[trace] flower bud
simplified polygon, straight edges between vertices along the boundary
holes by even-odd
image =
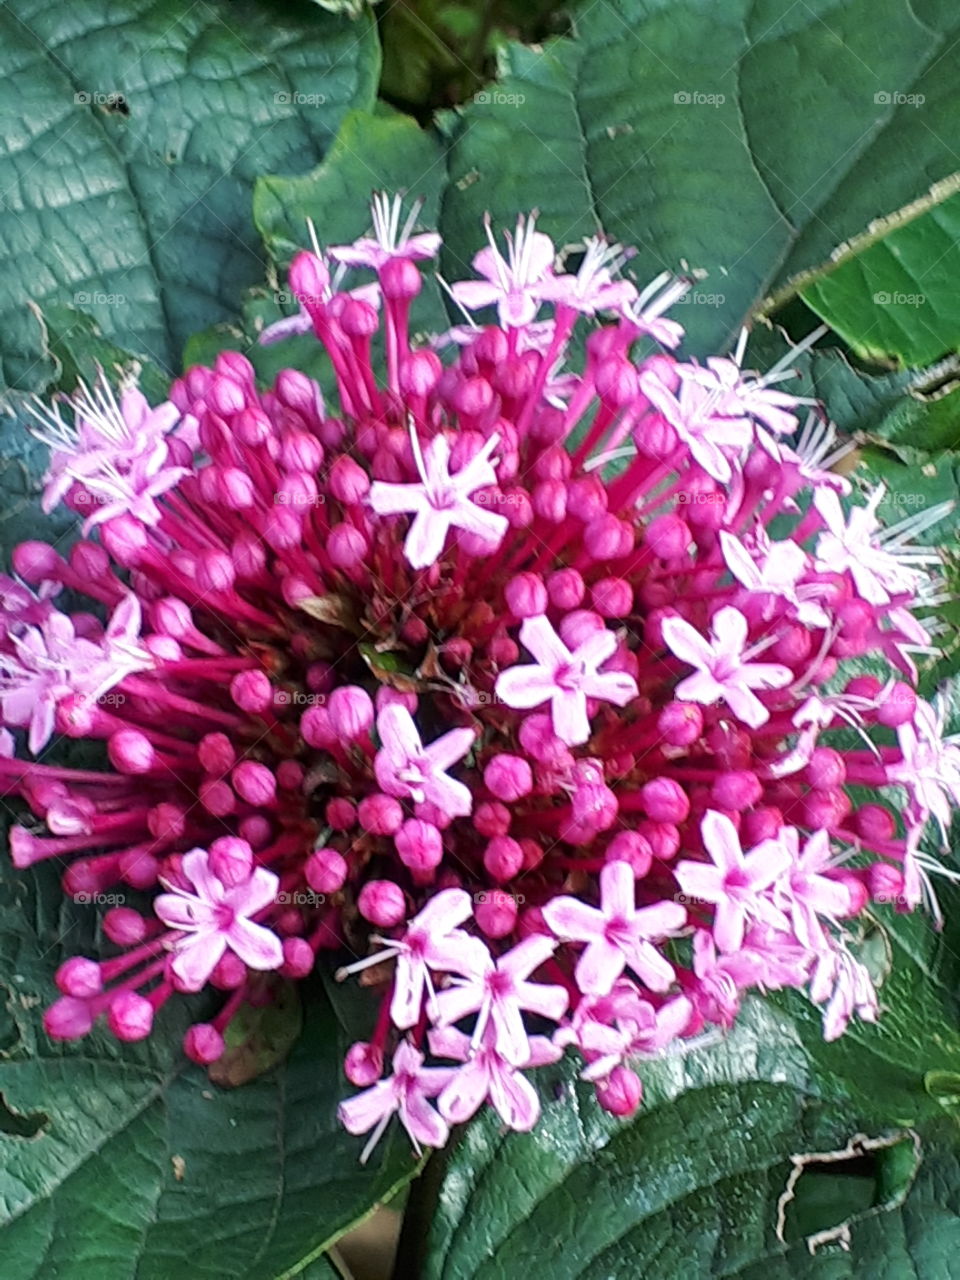
[[[596,1092],[598,1103],[607,1112],[620,1117],[628,1117],[635,1113],[641,1103],[643,1090],[642,1083],[636,1074],[628,1068],[622,1065],[614,1068],[607,1078],[597,1083]]]
[[[133,991],[122,991],[112,1000],[107,1013],[107,1021],[110,1031],[120,1040],[126,1042],[135,1042],[145,1038],[149,1035],[153,1025],[154,1009],[150,1001]]]
[[[211,1023],[198,1023],[189,1027],[183,1039],[183,1049],[188,1058],[199,1065],[208,1065],[218,1060],[224,1052],[225,1042],[220,1032]]]
[[[533,787],[533,779],[531,767],[527,761],[521,757],[505,753],[501,753],[493,758],[487,765],[484,771],[484,782],[489,791],[499,800],[512,803],[530,794]]]
[[[389,928],[397,925],[406,918],[407,910],[404,893],[395,882],[384,880],[373,880],[366,883],[359,894],[357,903],[360,914],[369,922],[379,928]]]

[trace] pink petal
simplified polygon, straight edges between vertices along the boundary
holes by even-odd
[[[506,705],[516,709],[532,709],[553,698],[557,688],[553,676],[540,665],[523,665],[509,668],[498,675],[494,692]]]
[[[423,792],[425,800],[435,805],[450,817],[468,817],[472,811],[473,795],[469,788],[464,784],[441,773],[429,775],[423,783]]]
[[[466,756],[472,747],[477,735],[476,730],[469,728],[458,728],[449,731],[425,747],[424,755],[432,769],[443,772],[447,770]]]
[[[367,1132],[383,1119],[393,1113],[398,1108],[398,1101],[392,1080],[382,1080],[370,1088],[340,1103],[338,1110],[339,1121],[348,1132],[356,1136]]]
[[[405,953],[401,951],[397,957],[394,979],[394,990],[390,1006],[390,1017],[395,1026],[403,1030],[414,1026],[420,1014],[425,982],[425,966],[420,959],[415,960]]]
[[[262,971],[279,968],[285,962],[281,941],[272,931],[247,919],[236,918],[226,934],[229,945],[242,961],[252,969]]]
[[[435,1002],[436,1014],[434,1021],[441,1026],[452,1024],[477,1011],[484,1002],[484,994],[477,984],[470,983],[460,986],[452,986],[438,993]]]
[[[425,907],[410,922],[410,928],[421,928],[436,935],[447,934],[470,918],[474,912],[471,896],[463,889],[451,888],[442,891],[429,900]]]
[[[415,517],[408,532],[404,545],[404,553],[413,569],[424,569],[436,563],[443,551],[451,523],[448,513],[438,511],[431,507],[422,509]]]
[[[560,938],[581,941],[588,941],[603,936],[606,918],[602,912],[572,897],[563,896],[554,899],[543,906],[542,914],[549,928]]]
[[[682,928],[686,921],[686,911],[682,905],[676,902],[665,901],[639,909],[634,915],[633,924],[639,937],[650,938],[663,937],[675,930]]]
[[[499,972],[508,974],[515,979],[525,979],[554,954],[557,945],[556,940],[543,934],[533,934],[523,940],[499,958],[497,968]]]
[[[540,1116],[540,1104],[536,1091],[528,1080],[518,1071],[499,1070],[493,1073],[490,1080],[489,1093],[491,1103],[505,1124],[514,1131],[527,1132],[534,1128]]]
[[[491,1006],[491,1021],[495,1029],[496,1036],[495,1043],[497,1052],[509,1063],[516,1066],[522,1065],[529,1057],[529,1043],[520,1008],[516,1002],[508,998],[496,999]]]
[[[743,941],[745,925],[745,913],[742,907],[728,898],[724,898],[717,904],[713,929],[715,939],[720,950],[724,952],[734,952],[740,949]]]
[[[464,1063],[471,1059],[472,1049],[470,1038],[462,1032],[453,1027],[434,1028],[428,1030],[428,1040],[431,1054],[435,1057],[448,1057]]]
[[[377,728],[381,739],[383,751],[387,753],[392,763],[402,766],[423,754],[422,742],[410,712],[403,706],[396,704],[390,704],[379,713],[377,720]]]
[[[603,938],[589,944],[578,961],[575,973],[577,985],[585,995],[604,995],[608,994],[626,966],[626,957],[622,951]]]
[[[629,864],[622,861],[614,861],[605,865],[600,872],[600,883],[603,912],[606,917],[620,916],[628,918],[633,915],[635,907],[635,875]]]
[[[557,736],[568,746],[580,745],[589,739],[591,730],[587,710],[587,698],[584,692],[555,690],[552,698],[551,709],[553,729]]]
[[[502,295],[502,291],[499,286],[483,281],[462,281],[451,284],[451,291],[457,303],[469,310],[479,309],[497,303]],[[489,252],[481,249],[480,253]],[[478,266],[475,258],[474,267]]]
[[[708,667],[714,659],[713,650],[704,637],[687,621],[679,617],[671,617],[664,618],[661,628],[665,644],[681,660],[695,667]]]
[[[375,480],[371,485],[368,495],[368,503],[377,515],[388,515],[422,511],[428,507],[428,501],[422,485],[392,483]]]
[[[569,1003],[569,994],[563,986],[542,983],[524,982],[518,984],[517,993],[518,1002],[524,1010],[557,1022],[563,1017]]]
[[[154,912],[160,920],[170,928],[194,930],[201,928],[213,928],[215,919],[214,909],[207,903],[192,895],[171,893],[158,895],[153,904]]]
[[[710,810],[705,815],[701,824],[701,831],[704,845],[718,867],[727,872],[744,867],[744,858],[737,830],[730,818],[716,811]]]
[[[523,645],[536,659],[541,666],[554,668],[571,663],[573,656],[544,614],[524,619],[520,631],[520,640]]]
[[[225,896],[225,900],[239,915],[252,916],[275,902],[280,878],[274,873],[263,867],[255,867],[248,881],[228,891]]]
[[[732,683],[728,683],[722,686],[723,697],[732,711],[743,723],[752,728],[757,728],[766,723],[770,716],[770,712],[759,699],[744,686]]]
[[[183,855],[182,866],[183,874],[196,888],[198,897],[205,902],[214,904],[222,902],[226,892],[224,884],[209,870],[209,854],[201,848],[196,848]]]
[[[449,1135],[448,1126],[440,1114],[420,1095],[410,1091],[400,1105],[400,1119],[412,1139],[421,1146],[436,1148],[444,1146]]]
[[[200,932],[183,943],[178,944],[177,952],[170,967],[188,991],[199,991],[208,980],[213,970],[226,950],[226,938],[221,932]]]
[[[699,902],[716,903],[723,895],[723,872],[716,867],[708,864],[685,860],[675,865],[674,873],[684,895],[688,898]]]
[[[638,695],[639,691],[635,679],[627,673],[617,672],[605,672],[586,675],[580,687],[586,696],[601,699],[622,708]]]
[[[651,990],[657,992],[666,991],[672,984],[676,975],[674,969],[662,954],[651,943],[640,941],[627,952],[627,962],[630,967]]]
[[[439,1098],[440,1113],[451,1123],[462,1123],[473,1116],[486,1099],[490,1082],[490,1073],[486,1061],[486,1055],[482,1054],[457,1071],[454,1077],[441,1094]]]

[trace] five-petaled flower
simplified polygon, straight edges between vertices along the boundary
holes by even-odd
[[[469,787],[448,775],[447,771],[467,755],[476,737],[476,731],[468,728],[452,729],[425,747],[410,713],[403,705],[387,705],[377,717],[377,727],[382,745],[375,758],[374,766],[376,777],[384,792],[395,797],[408,797],[419,804],[426,802],[434,805],[449,817],[467,816],[471,812],[473,799]]]

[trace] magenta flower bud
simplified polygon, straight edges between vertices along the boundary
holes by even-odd
[[[568,452],[560,446],[553,446],[543,450],[537,457],[534,464],[533,473],[538,480],[561,480],[566,481],[570,477],[572,469],[572,460]]]
[[[633,439],[639,452],[644,456],[658,461],[670,458],[676,451],[679,445],[679,440],[674,428],[662,418],[649,416],[644,418],[633,433]]]
[[[32,584],[37,584],[45,580],[58,581],[66,563],[60,555],[47,543],[39,541],[26,541],[14,547],[11,559],[14,572],[25,581]]]
[[[383,296],[392,301],[409,301],[418,295],[421,290],[423,281],[421,273],[413,261],[403,257],[390,257],[380,268],[378,274]]]
[[[352,458],[347,455],[341,455],[331,466],[328,477],[328,487],[332,496],[345,505],[354,505],[363,502],[370,488],[370,480],[365,470]]]
[[[606,512],[608,500],[605,486],[598,476],[592,475],[571,481],[567,487],[567,510],[568,514],[585,524],[601,516]]]
[[[336,893],[344,886],[348,872],[348,864],[341,854],[333,848],[322,847],[315,850],[306,861],[304,872],[307,883],[312,890],[325,895]]]
[[[524,855],[523,850],[518,841],[508,836],[499,836],[490,840],[484,850],[483,863],[485,869],[492,879],[502,883],[511,880],[523,869]]]
[[[815,790],[808,793],[804,800],[804,824],[814,830],[822,828],[832,831],[839,827],[851,809],[852,805],[847,793],[839,787],[821,790]]]
[[[537,483],[530,494],[534,513],[547,523],[559,524],[566,518],[567,485],[561,480],[550,480]]]
[[[480,835],[489,838],[506,835],[510,828],[512,818],[509,809],[500,802],[483,802],[475,808],[472,819],[474,827]]]
[[[866,880],[870,898],[879,903],[894,903],[903,898],[905,885],[903,873],[896,867],[888,863],[874,862],[866,870]]]
[[[338,318],[343,331],[352,337],[365,338],[371,337],[379,327],[379,316],[375,308],[368,303],[361,300],[340,295],[341,300]]]
[[[578,608],[583,601],[586,593],[585,583],[580,573],[571,567],[551,572],[545,580],[550,601],[557,609],[570,610]]]
[[[235,767],[231,775],[231,782],[237,794],[248,803],[257,806],[271,805],[276,799],[276,778],[267,766],[253,761],[243,761]]]
[[[218,1060],[225,1050],[225,1041],[219,1031],[210,1023],[198,1023],[189,1027],[183,1039],[183,1049],[188,1058],[199,1065],[208,1065]]]
[[[315,436],[305,431],[290,431],[285,436],[281,444],[280,459],[282,465],[288,472],[312,474],[319,470],[324,458],[323,447]]]
[[[133,516],[121,515],[104,522],[100,527],[101,541],[112,559],[125,568],[134,568],[139,562],[144,551],[148,544],[148,538],[145,528]]]
[[[642,1083],[635,1072],[622,1065],[614,1068],[608,1077],[596,1084],[596,1094],[599,1105],[609,1113],[624,1118],[633,1115],[641,1103],[643,1091]]]
[[[97,962],[80,956],[68,958],[56,971],[55,982],[61,992],[66,996],[75,997],[82,1000],[94,998],[103,990],[103,982],[101,968]]]
[[[321,421],[324,409],[324,402],[321,390],[317,383],[299,370],[291,369],[283,369],[277,376],[274,387],[277,397],[284,406],[294,410],[312,425]]]
[[[399,858],[412,872],[422,874],[435,870],[441,863],[443,856],[443,841],[441,831],[433,824],[418,818],[405,820],[395,835],[394,840]]]
[[[308,942],[302,937],[288,937],[283,940],[282,945],[284,960],[280,970],[281,976],[293,980],[299,980],[308,976],[314,967],[315,959],[314,951]]]
[[[711,797],[714,806],[724,811],[742,811],[750,808],[758,803],[763,793],[763,786],[756,774],[748,770],[742,771],[730,771],[718,774],[712,786]],[[673,821],[682,821],[675,817]]]
[[[210,984],[218,990],[230,991],[238,989],[246,982],[248,974],[247,968],[235,953],[227,951],[219,960],[211,973]]]
[[[214,367],[215,372],[232,379],[241,386],[252,388],[255,382],[255,371],[250,361],[240,351],[226,350],[219,353],[215,358]]]
[[[652,864],[653,856],[649,842],[636,831],[625,830],[617,833],[610,842],[605,852],[605,862],[623,861],[630,866],[636,879],[641,879],[647,875]]]
[[[771,659],[789,666],[795,666],[803,662],[810,656],[813,646],[813,638],[808,630],[799,625],[786,625],[782,634],[770,650]]]
[[[136,729],[122,729],[112,734],[108,741],[108,755],[113,766],[121,773],[135,775],[147,773],[153,768],[156,760],[155,750],[146,735]]]
[[[452,406],[459,414],[468,419],[481,419],[490,412],[496,399],[494,391],[490,383],[482,377],[476,376],[461,380],[452,395]]]
[[[222,818],[233,812],[236,807],[236,797],[231,787],[226,781],[220,780],[205,779],[198,788],[198,794],[202,804],[211,815]]]
[[[324,301],[328,294],[330,283],[329,271],[321,259],[314,254],[307,251],[300,251],[294,258],[289,269],[288,278],[290,290],[312,316],[323,309]]]
[[[916,710],[917,700],[915,691],[908,685],[900,681],[895,683],[878,707],[876,713],[878,722],[884,726],[895,728],[912,720]]]
[[[238,826],[238,835],[248,842],[254,850],[262,849],[272,842],[274,826],[266,815],[258,813],[248,815],[241,820]]]
[[[107,1021],[110,1031],[120,1040],[126,1042],[135,1042],[145,1038],[149,1035],[153,1025],[154,1009],[150,1001],[135,992],[127,990],[119,993],[111,1002],[107,1014]]]
[[[847,772],[843,757],[835,749],[827,747],[818,747],[814,751],[806,768],[806,777],[812,787],[819,789],[828,789],[842,786],[846,780]]]
[[[673,747],[689,747],[699,740],[703,731],[703,711],[696,703],[671,702],[664,707],[658,718],[657,727],[666,744]]]
[[[474,918],[479,929],[487,937],[495,940],[503,938],[512,933],[516,926],[519,908],[514,896],[497,889],[475,894]]]
[[[896,818],[890,810],[879,804],[865,804],[858,809],[854,816],[854,825],[858,834],[868,842],[885,842],[894,838],[897,830]]]
[[[845,695],[864,699],[870,702],[875,702],[883,687],[881,680],[874,675],[864,675],[855,677],[848,681],[844,689]]]
[[[542,862],[545,856],[545,850],[539,842],[530,838],[524,838],[519,841],[523,856],[522,871],[527,872],[533,870]]]
[[[363,563],[369,552],[369,545],[363,533],[355,526],[340,522],[331,529],[326,542],[326,550],[332,564],[341,569],[355,569]]]
[[[147,816],[147,826],[152,836],[158,840],[169,842],[180,839],[184,834],[186,827],[186,811],[182,805],[168,802],[161,802],[150,809]]]
[[[596,370],[595,381],[598,394],[602,399],[619,408],[629,403],[638,395],[639,387],[637,370],[629,360],[615,356],[599,363]]]
[[[356,741],[369,732],[373,725],[375,716],[374,704],[368,693],[359,686],[341,686],[333,691],[329,696],[327,704],[331,725],[338,737],[347,741]]]
[[[439,381],[443,370],[441,362],[435,353],[424,348],[412,353],[402,364],[399,371],[399,383],[401,391],[406,395],[418,399],[424,399],[431,395]]]
[[[325,808],[325,817],[328,825],[338,831],[349,831],[355,826],[357,819],[357,812],[355,804],[346,797],[339,797],[331,800]]]
[[[391,836],[397,832],[404,820],[403,810],[399,801],[392,797],[381,793],[376,793],[363,798],[358,804],[358,818],[361,828],[372,834],[382,836]]]
[[[690,808],[689,798],[680,784],[672,779],[662,777],[651,780],[642,787],[640,794],[647,815],[653,822],[669,824],[683,822],[689,814]]]
[[[215,376],[212,380],[205,397],[210,408],[223,417],[229,417],[242,411],[246,406],[246,396],[243,388],[230,377]]]
[[[383,1054],[381,1049],[372,1043],[356,1042],[348,1050],[344,1060],[344,1073],[348,1081],[357,1088],[366,1088],[372,1086],[379,1080],[383,1070]]]
[[[236,751],[230,739],[223,732],[215,732],[204,735],[198,745],[198,758],[202,768],[208,773],[220,777],[229,772],[236,760]]]
[[[645,543],[658,558],[666,560],[675,560],[685,556],[692,541],[692,535],[686,523],[675,515],[665,514],[654,518],[646,527],[644,538]]]
[[[416,693],[410,692],[404,692],[381,684],[376,691],[375,700],[375,708],[378,713],[382,711],[388,706],[395,705],[404,707],[412,716],[417,712],[418,700]]]
[[[518,735],[521,746],[538,763],[561,769],[572,757],[567,747],[554,732],[551,717],[543,714],[533,714],[525,717],[521,724]]]
[[[217,592],[231,590],[235,580],[235,567],[229,553],[213,549],[203,549],[198,553],[196,563],[196,582],[199,589],[204,592]]]
[[[769,839],[774,839],[779,833],[784,824],[783,816],[780,810],[774,807],[763,807],[744,814],[741,827],[741,839],[744,847],[751,848]]]
[[[484,771],[484,782],[489,791],[499,800],[512,803],[530,794],[533,787],[533,779],[531,767],[527,761],[519,756],[503,753],[493,758],[487,765]]]
[[[576,610],[564,616],[559,625],[559,633],[565,644],[572,649],[576,649],[596,633],[606,630],[605,622],[598,614],[591,610]]]
[[[258,669],[239,672],[230,682],[230,692],[232,700],[239,709],[249,713],[262,714],[271,708],[273,701],[273,687],[265,672]]]
[[[591,603],[596,612],[606,619],[618,619],[627,617],[632,612],[634,600],[633,589],[623,578],[608,577],[600,580],[591,587]]]
[[[91,580],[98,580],[107,577],[111,571],[109,557],[104,548],[97,543],[82,541],[75,544],[71,549],[69,555],[70,565],[79,576]]]
[[[646,821],[638,824],[638,831],[646,840],[650,846],[654,858],[663,861],[669,861],[676,857],[681,845],[681,838],[679,830],[674,824],[664,822]]]
[[[102,920],[102,930],[110,941],[121,947],[131,947],[143,942],[147,935],[147,927],[145,919],[134,909],[120,906],[109,908]]]
[[[318,748],[329,748],[338,742],[338,735],[333,728],[328,708],[324,705],[316,705],[308,708],[300,718],[300,731],[305,741],[311,746]]]
[[[254,579],[261,575],[265,569],[267,560],[266,551],[258,539],[252,536],[241,535],[232,542],[230,552],[238,577],[242,579]]]
[[[504,634],[493,637],[488,647],[488,655],[491,661],[498,667],[504,668],[514,665],[519,657],[519,647],[509,636]]]
[[[592,782],[578,786],[571,799],[573,820],[576,825],[597,832],[609,829],[616,820],[619,808],[616,794],[604,783]]]
[[[601,562],[626,556],[634,549],[635,532],[631,525],[615,516],[607,514],[594,519],[584,527],[583,542],[585,551],[594,561]]]
[[[839,911],[840,918],[858,915],[868,904],[871,897],[870,890],[862,872],[858,870],[839,869],[830,873],[828,877],[844,887],[847,891],[849,899],[846,908]]]
[[[379,928],[390,928],[399,924],[406,918],[407,910],[404,893],[395,882],[384,880],[372,880],[363,886],[358,897],[357,904],[360,914],[369,922]]]
[[[526,618],[538,616],[546,612],[549,603],[547,590],[541,577],[533,573],[522,573],[510,579],[505,588],[505,600],[510,612],[517,618]]]
[[[254,866],[253,852],[247,841],[231,836],[225,836],[216,839],[210,844],[208,854],[208,864],[211,871],[228,889],[247,882],[251,876]]]
[[[43,1019],[44,1030],[51,1039],[59,1041],[66,1041],[78,1039],[88,1034],[93,1025],[93,1017],[88,1004],[84,1001],[68,995],[57,1000],[44,1012]]]

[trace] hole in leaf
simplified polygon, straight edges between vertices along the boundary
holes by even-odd
[[[778,1237],[786,1243],[806,1239],[812,1251],[817,1245],[836,1242],[847,1248],[849,1227],[852,1222],[869,1214],[891,1209],[904,1201],[920,1162],[919,1140],[911,1133],[901,1133],[887,1138],[873,1139],[857,1134],[843,1150],[792,1156],[793,1168],[779,1206]]]
[[[9,1106],[3,1094],[0,1092],[0,1133],[16,1137],[30,1139],[37,1137],[50,1123],[49,1116],[42,1111],[26,1114],[19,1113]]]

